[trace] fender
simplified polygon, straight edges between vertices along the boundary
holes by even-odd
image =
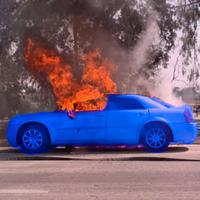
[[[22,121],[21,121],[19,126],[17,127],[16,132],[16,140],[17,140],[20,128],[25,125],[27,124],[34,123],[43,125],[47,130],[49,132],[49,136],[51,143],[51,144],[55,144],[56,142],[56,134],[51,134],[56,131],[51,127],[53,126],[49,126],[48,123],[44,122],[46,121],[40,120],[35,121],[33,120],[24,120]],[[16,141],[17,145],[19,145],[18,142],[19,141]]]
[[[143,129],[145,125],[156,122],[160,122],[165,124],[169,127],[171,131],[172,137],[174,137],[172,132],[172,128],[169,123],[168,120],[164,119],[166,118],[161,117],[157,116],[159,117],[154,117],[150,119],[143,124],[139,130],[137,137],[137,140],[139,144],[140,142],[140,137],[142,130]]]

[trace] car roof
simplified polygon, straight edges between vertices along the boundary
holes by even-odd
[[[144,95],[136,94],[108,94],[108,99],[113,99],[113,100],[117,99],[116,100],[120,98],[134,98],[138,100],[140,100],[140,101],[144,106],[144,107],[149,109],[152,108],[166,108],[166,107],[157,102],[153,100],[149,97]]]
[[[128,94],[107,94],[108,97],[118,98],[119,97],[125,97],[129,98],[130,96],[130,98],[135,97],[147,97],[147,96],[139,94],[130,94],[126,93]]]

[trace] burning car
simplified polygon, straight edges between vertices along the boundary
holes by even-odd
[[[39,113],[17,115],[10,120],[7,129],[7,139],[11,146],[16,147],[20,147],[25,153],[40,153],[46,151],[51,146],[75,146],[106,145],[143,145],[146,150],[152,152],[161,152],[166,151],[169,144],[189,144],[194,142],[197,137],[197,124],[194,120],[191,107],[187,106],[176,107],[171,105],[156,98],[150,98],[142,95],[130,94],[126,94],[122,95],[118,94],[112,94],[107,96],[107,104],[103,110],[91,111],[73,111],[69,112],[65,111],[43,112]]]

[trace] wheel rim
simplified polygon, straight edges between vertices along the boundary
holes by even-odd
[[[22,139],[23,143],[26,148],[31,150],[38,149],[40,146],[41,148],[41,146],[43,142],[43,136],[41,132],[36,129],[30,129],[24,133]]]
[[[164,129],[158,128],[152,128],[154,129],[150,129],[147,133],[145,138],[146,142],[150,147],[155,149],[163,147],[166,143],[166,135],[164,131],[162,130]]]

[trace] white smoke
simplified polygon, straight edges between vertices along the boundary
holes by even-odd
[[[171,73],[173,65],[170,65],[170,68],[167,70],[163,70],[163,66],[159,66],[160,69],[158,69],[157,76],[152,76],[147,80],[143,75],[138,73],[146,65],[149,54],[152,48],[158,49],[161,41],[160,36],[160,31],[158,23],[160,17],[158,13],[153,9],[151,4],[146,1],[138,0],[135,6],[142,4],[142,5],[146,5],[146,9],[148,10],[148,17],[146,22],[146,26],[143,32],[141,33],[137,43],[132,50],[126,50],[121,47],[116,43],[108,36],[107,32],[102,30],[99,34],[95,42],[97,46],[104,49],[105,53],[112,57],[114,61],[118,61],[119,67],[124,67],[129,68],[129,76],[123,79],[127,79],[123,81],[124,85],[121,92],[134,93],[143,92],[138,90],[140,90],[140,86],[142,86],[148,90],[152,96],[156,96],[168,102],[176,105],[182,103],[181,100],[176,98],[173,93],[173,85],[171,81],[172,79],[172,73]],[[118,21],[121,16],[121,7],[113,16],[114,20]],[[102,9],[102,3],[96,4],[97,0],[91,1],[88,1],[96,8]],[[106,44],[102,41],[109,41],[109,45]],[[132,5],[131,0],[130,1],[130,5]]]
[[[142,68],[146,62],[150,49],[154,46],[158,46],[160,42],[160,30],[157,22],[159,18],[159,16],[157,12],[153,10],[150,10],[149,18],[147,22],[146,28],[136,46],[133,50],[131,54],[129,56],[129,62],[132,62],[132,73],[136,72]],[[182,100],[176,97],[173,92],[173,84],[172,80],[173,72],[173,65],[170,65],[169,68],[165,69],[161,65],[159,68],[158,73],[156,77],[152,77],[148,80],[143,77],[138,77],[137,82],[136,82],[138,85],[142,85],[146,87],[152,96],[156,96],[172,104],[177,105],[183,104]],[[134,93],[137,89],[134,91],[135,86],[135,82],[131,88],[131,89]]]
[[[155,86],[156,86],[153,91],[153,95],[158,97],[165,101],[177,106],[183,104],[184,104],[182,100],[180,98],[176,97],[174,93],[173,94],[173,89],[172,74],[172,66],[168,66],[170,67],[166,69],[161,69],[159,73],[159,76],[157,77]]]
[[[129,85],[129,92],[138,92],[137,85],[142,85],[150,91],[152,91],[154,87],[155,82],[156,81],[152,79],[155,77],[150,78],[150,80],[145,79],[143,76],[139,76],[138,75],[137,80],[131,80],[133,74],[137,74],[138,72],[145,64],[149,55],[150,50],[155,46],[158,46],[160,41],[160,31],[159,27],[157,23],[159,16],[157,12],[153,10],[149,10],[149,16],[146,23],[146,27],[142,34],[141,35],[135,47],[128,55],[128,61],[130,65],[131,66],[132,66],[130,74],[128,78],[129,83],[133,83]]]
[[[131,54],[129,55],[129,59],[131,59],[133,70],[137,70],[142,67],[143,67],[147,59],[148,54],[150,49],[151,49],[152,45],[154,45],[158,44],[160,40],[159,35],[160,30],[159,29],[157,22],[158,16],[157,12],[156,12],[152,10],[149,15],[149,19],[148,17],[146,28],[142,34],[136,46],[133,50]]]

